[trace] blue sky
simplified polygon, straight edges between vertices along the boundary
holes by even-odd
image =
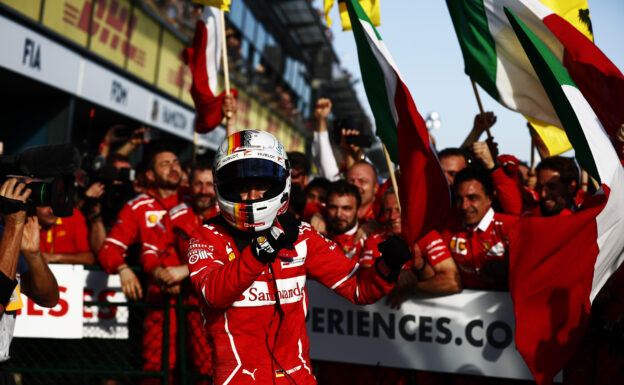
[[[434,110],[440,115],[441,127],[433,132],[439,149],[459,146],[469,131],[478,108],[469,78],[464,73],[464,65],[459,46],[448,12],[445,1],[399,0],[381,0],[381,25],[378,30],[394,59],[404,80],[409,88],[418,109],[423,117]],[[624,70],[624,0],[588,0],[596,44],[620,70]],[[479,92],[486,111],[493,111],[499,118],[491,133],[498,143],[500,152],[512,154],[523,160],[530,161],[530,141],[525,119],[519,114],[505,108],[479,88]],[[340,58],[342,66],[350,71],[356,79],[361,79],[356,50],[352,32],[342,32],[336,5],[331,14],[333,22],[331,29],[334,35],[335,50]],[[356,86],[362,102],[370,112],[361,82]],[[315,5],[321,9],[323,0],[315,0]]]

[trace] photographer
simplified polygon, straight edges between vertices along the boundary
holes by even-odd
[[[20,290],[38,305],[45,307],[53,307],[57,304],[59,297],[59,289],[56,280],[44,259],[39,247],[39,228],[37,216],[26,216],[26,202],[32,191],[14,177],[5,181],[0,188],[0,199],[3,212],[3,223],[0,229],[2,236],[0,243],[0,280],[1,284],[0,323],[0,362],[7,360],[9,346],[13,336],[16,312],[21,306],[21,301],[18,296]]]
[[[98,253],[105,241],[106,237],[123,206],[126,202],[134,198],[137,194],[134,188],[133,171],[128,157],[118,153],[114,153],[107,156],[106,161],[93,175],[92,182],[84,193],[84,203],[82,211],[87,219],[89,244],[93,253]]]

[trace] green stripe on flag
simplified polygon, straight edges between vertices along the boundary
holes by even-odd
[[[513,13],[509,8],[505,7],[505,13],[510,22],[547,94],[575,151],[575,156],[579,164],[595,179],[600,182],[600,177],[582,126],[575,111],[561,86],[567,85],[578,88],[563,66],[543,42],[523,23]]]
[[[496,84],[496,76],[498,63],[495,42],[490,32],[485,8],[482,0],[446,0],[447,5],[463,55],[465,64],[465,73],[478,83],[496,100],[501,100]]]
[[[371,109],[375,119],[376,129],[376,133],[382,140],[386,146],[392,160],[396,164],[398,164],[398,148],[397,127],[390,106],[382,69],[373,52],[361,23],[362,22],[368,23],[375,32],[377,40],[381,40],[381,38],[357,0],[348,0],[346,3],[357,47],[359,62],[364,86]]]

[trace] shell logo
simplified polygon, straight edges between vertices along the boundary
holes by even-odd
[[[152,214],[148,216],[148,221],[151,223],[156,223],[158,221],[158,217],[154,214]]]
[[[230,252],[228,256],[228,261],[230,261],[230,262],[235,259],[236,256],[235,255],[233,252]]]

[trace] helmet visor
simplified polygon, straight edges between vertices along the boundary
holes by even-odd
[[[245,181],[256,179],[260,179],[269,181],[271,186],[261,199],[269,199],[274,197],[283,190],[287,179],[289,175],[289,171],[276,163],[265,159],[252,158],[233,162],[224,166],[216,172],[216,182],[219,193],[229,200],[236,202],[241,200],[237,192],[241,184]]]

